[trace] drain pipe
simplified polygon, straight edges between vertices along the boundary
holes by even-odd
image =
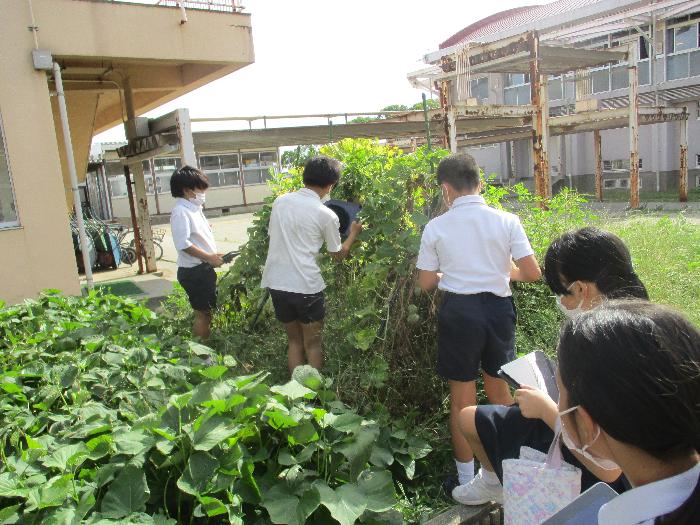
[[[79,192],[78,183],[71,137],[66,106],[60,65],[54,61],[53,64],[53,75],[56,88],[58,105],[61,123],[67,162],[70,179],[76,218],[87,286],[89,290],[93,289],[93,278],[89,255],[87,238]]]

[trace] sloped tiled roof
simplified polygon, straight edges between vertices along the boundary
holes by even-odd
[[[508,10],[497,13],[468,26],[445,41],[439,47],[443,49],[462,42],[470,41],[477,42],[490,35],[516,28],[520,28],[524,31],[528,30],[531,24],[537,21],[598,3],[602,0],[559,0],[543,5],[522,7]]]

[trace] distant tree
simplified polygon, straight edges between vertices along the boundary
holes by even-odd
[[[428,99],[427,98],[426,103],[428,109],[439,109],[440,107],[439,101],[438,101],[434,99]],[[411,106],[410,110],[421,110],[423,109],[423,105],[422,101]]]
[[[395,104],[389,105],[381,109],[380,112],[403,111],[414,111],[423,109],[423,102],[419,102],[409,107],[402,104]],[[388,118],[390,116],[384,115],[373,117],[358,117],[350,121],[350,123],[368,123],[377,120]],[[440,105],[438,101],[433,99],[429,99],[426,101],[428,109],[439,109]]]
[[[308,160],[314,156],[318,155],[319,151],[317,147],[313,145],[299,145],[295,149],[286,151],[282,154],[281,163],[283,168],[287,169],[292,168],[298,168],[303,167]]]

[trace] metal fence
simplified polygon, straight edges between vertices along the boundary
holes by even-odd
[[[168,7],[174,7],[188,9],[203,10],[221,12],[236,13],[241,12],[244,8],[241,4],[241,0],[88,0],[86,1],[109,3],[119,3],[138,4]]]

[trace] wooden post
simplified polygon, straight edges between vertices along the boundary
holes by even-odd
[[[142,162],[138,161],[130,164],[130,169],[133,173],[134,179],[134,188],[136,207],[138,214],[137,219],[141,236],[146,264],[146,272],[150,273],[157,271],[156,259],[155,258],[149,210]],[[129,78],[124,78],[124,96],[127,115],[127,120],[125,124],[126,138],[130,140],[136,138],[135,109],[133,99],[133,93],[130,84]]]
[[[680,120],[680,155],[679,178],[679,202],[688,202],[688,155],[687,134],[688,120]]]
[[[447,116],[448,132],[449,132],[448,139],[449,150],[453,154],[457,153],[457,144],[456,113],[454,107],[450,105],[447,112]]]
[[[135,210],[133,194],[131,174],[128,166],[124,164],[124,174],[126,181],[127,193],[134,238],[134,247],[139,269],[137,274],[143,274],[144,272],[142,256],[143,256],[141,248],[142,246],[139,226]]]
[[[603,189],[602,176],[603,172],[602,151],[602,143],[600,130],[594,130],[594,144],[595,166],[595,191],[596,197],[599,202],[603,202]]]
[[[545,201],[551,194],[549,179],[549,164],[547,151],[548,147],[548,115],[549,111],[547,103],[547,79],[540,74],[539,65],[539,37],[535,31],[528,36],[530,43],[530,82],[532,103],[536,110],[533,123],[533,166],[536,197],[542,198],[542,206],[546,206]]]
[[[639,102],[638,91],[638,81],[636,57],[636,50],[632,44],[629,53],[628,65],[629,79],[629,137],[630,159],[630,209],[636,209],[640,207],[639,192],[639,163],[638,140],[638,106]]]

